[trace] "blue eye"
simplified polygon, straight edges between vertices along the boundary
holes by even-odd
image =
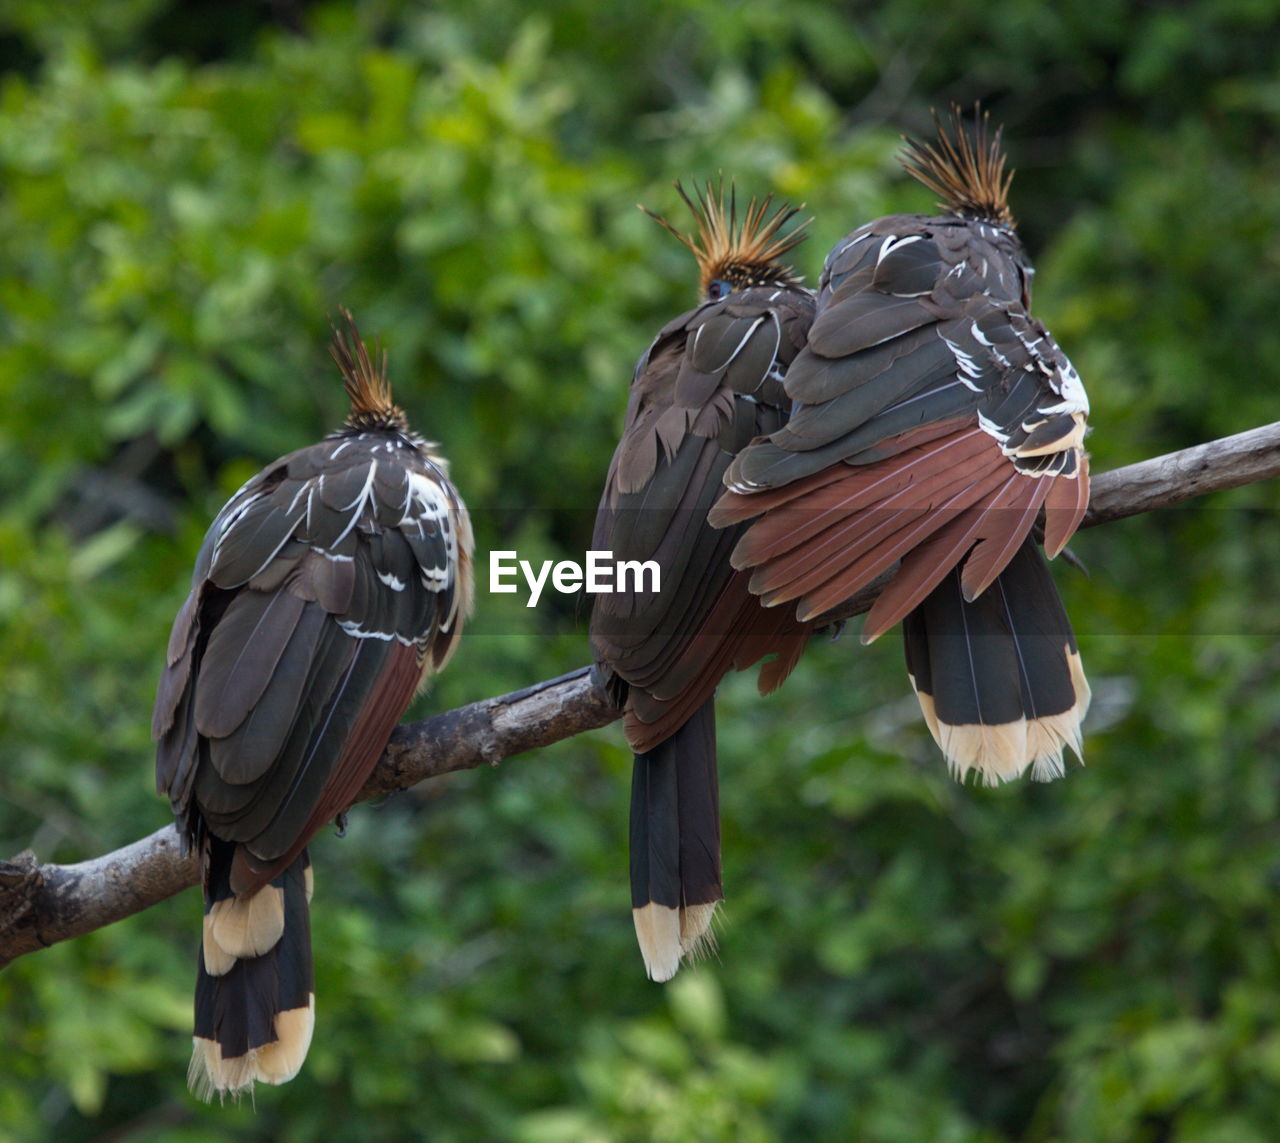
[[[714,279],[710,283],[707,289],[707,295],[709,300],[718,301],[725,297],[732,292],[732,286],[726,281],[722,279]]]

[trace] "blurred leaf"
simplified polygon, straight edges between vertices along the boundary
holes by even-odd
[[[874,215],[932,208],[895,166],[899,134],[927,129],[929,107],[981,97],[1007,126],[1021,233],[1037,264],[1036,306],[1090,385],[1096,471],[1273,419],[1280,212],[1273,0],[1197,0],[1184,6],[972,0],[834,6],[810,0],[605,6],[585,0],[280,4],[9,0],[0,14],[0,749],[0,838],[68,862],[121,845],[169,820],[153,789],[148,719],[164,644],[205,528],[225,499],[266,462],[335,428],[345,404],[325,343],[340,304],[387,347],[396,395],[420,433],[440,442],[478,524],[480,569],[494,547],[535,560],[581,558],[637,359],[660,327],[697,300],[692,263],[634,204],[679,217],[672,181],[728,175],[745,194],[779,193],[816,220],[797,262],[811,283],[838,238]],[[317,1035],[301,1076],[238,1107],[198,1106],[184,1090],[199,905],[193,893],[87,938],[20,960],[0,977],[9,1049],[0,1083],[0,1131],[24,1140],[581,1141],[856,1139],[868,1143],[1271,1139],[1280,1111],[1280,972],[1275,821],[1280,810],[1280,587],[1274,482],[1082,534],[1073,544],[1092,574],[1056,571],[1096,690],[1086,764],[1051,786],[957,787],[924,728],[893,640],[816,642],[782,692],[761,700],[749,675],[726,679],[718,697],[725,887],[715,956],[661,988],[643,978],[625,891],[629,756],[617,727],[355,809],[346,838],[315,840]],[[587,599],[490,595],[482,573],[478,612],[454,662],[411,711],[420,716],[547,678],[586,662]]]

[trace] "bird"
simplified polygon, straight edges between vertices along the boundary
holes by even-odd
[[[738,449],[784,424],[789,405],[781,384],[813,318],[813,295],[782,258],[804,238],[805,221],[788,229],[798,210],[754,197],[740,216],[733,191],[721,181],[690,192],[675,184],[697,225],[691,236],[656,215],[651,216],[685,245],[698,262],[700,302],[662,327],[634,370],[622,435],[610,465],[596,519],[593,546],[618,560],[657,561],[660,570],[659,591],[628,589],[597,595],[589,628],[598,677],[623,711],[625,735],[634,755],[630,821],[630,878],[634,926],[648,977],[658,982],[672,978],[684,958],[693,958],[713,945],[712,919],[723,897],[714,708],[715,689],[725,674],[773,655],[760,669],[758,688],[765,694],[781,685],[805,646],[810,626],[760,605],[728,560],[738,533],[709,527],[707,510],[723,491],[722,476]]]
[[[935,114],[935,140],[907,140],[902,163],[909,174],[940,196],[940,215],[897,214],[861,225],[831,249],[820,278],[816,317],[784,383],[794,408],[787,424],[741,452],[726,472],[727,494],[712,508],[712,524],[747,530],[735,546],[732,565],[750,573],[750,588],[768,606],[786,606],[805,622],[884,582],[861,633],[865,644],[902,621],[908,672],[929,729],[955,775],[992,785],[1027,773],[1041,781],[1062,776],[1067,747],[1083,760],[1082,723],[1091,695],[1072,628],[1036,539],[1050,558],[1063,552],[1088,503],[1088,461],[1084,446],[1089,404],[1080,376],[1045,326],[1030,313],[1032,272],[1010,207],[1002,127],[992,132],[988,113],[976,108],[971,127],[954,104],[948,117]]]
[[[189,1084],[199,1098],[238,1096],[259,1081],[276,1085],[295,1077],[305,1060],[315,1023],[309,907],[314,882],[307,846],[313,835],[352,804],[414,694],[453,656],[473,600],[471,520],[436,446],[411,432],[405,413],[392,402],[385,350],[370,354],[349,311],[343,310],[330,347],[351,405],[343,425],[319,442],[280,457],[246,482],[216,515],[197,554],[191,589],[173,624],[153,712],[157,788],[172,804],[184,852],[197,854],[204,896]]]

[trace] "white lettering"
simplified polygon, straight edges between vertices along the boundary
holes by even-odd
[[[636,592],[648,590],[656,593],[660,592],[660,567],[657,561],[621,561],[616,565],[618,574],[617,589],[620,592],[628,590],[627,577],[629,570],[633,577],[634,586],[630,589]],[[651,573],[651,587],[646,589],[644,585],[644,574],[647,572]]]
[[[552,581],[556,590],[562,594],[568,594],[576,592],[582,587],[583,579],[583,570],[581,566],[571,561],[563,561],[555,565],[552,575]]]
[[[615,591],[651,592],[658,593],[661,589],[661,567],[656,560],[641,561],[633,560],[614,561],[612,551],[593,550],[586,552],[585,565],[572,560],[542,561],[536,570],[530,561],[517,558],[518,553],[510,550],[490,551],[489,591],[495,594],[509,594],[518,591],[516,577],[522,575],[530,593],[526,607],[536,607],[549,583],[561,594],[573,594],[583,590],[591,594],[611,593]]]
[[[517,587],[516,583],[507,584],[502,582],[503,577],[516,575],[518,570],[514,563],[504,562],[510,560],[514,560],[517,555],[515,551],[495,551],[490,551],[490,593],[516,593]]]
[[[520,560],[519,563],[531,590],[530,599],[526,606],[531,609],[536,606],[552,566],[552,561],[547,560],[542,563],[539,575],[535,578],[532,573],[532,567],[528,561]]]
[[[587,557],[587,573],[585,589],[588,593],[611,593],[613,589],[612,582],[612,574],[613,568],[611,551],[590,550],[586,553]]]

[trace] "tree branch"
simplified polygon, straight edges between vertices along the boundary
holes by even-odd
[[[41,864],[29,850],[0,865],[0,969],[23,954],[87,933],[136,913],[196,883],[198,875],[194,858],[182,855],[173,825],[109,854],[73,865]],[[397,727],[378,766],[356,801],[374,799],[442,774],[489,764],[607,725],[620,715],[585,667],[564,676]],[[1089,527],[1280,475],[1280,421],[1253,430],[1097,475],[1092,481],[1091,504],[1081,526]],[[874,587],[824,617],[832,621],[865,612],[879,591]]]
[[[1090,506],[1080,527],[1087,528],[1159,508],[1170,507],[1196,497],[1280,476],[1280,421],[1097,475],[1091,482]]]

